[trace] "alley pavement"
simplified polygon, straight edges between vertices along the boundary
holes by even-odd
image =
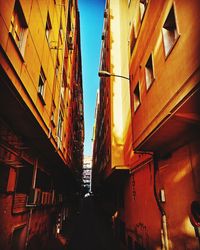
[[[112,230],[112,226],[111,222],[107,216],[102,211],[98,209],[98,207],[95,203],[94,198],[92,196],[83,199],[79,216],[77,217],[74,225],[74,229],[71,235],[67,250],[119,250],[118,245],[113,236]]]

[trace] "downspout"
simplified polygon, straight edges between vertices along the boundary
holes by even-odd
[[[154,154],[153,158],[154,166],[154,194],[157,204],[158,207],[161,214],[161,223],[162,225],[161,234],[162,250],[169,250],[168,238],[167,225],[166,213],[160,202],[159,198],[157,194],[156,187],[156,176],[158,169],[158,163],[157,158]]]
[[[30,231],[32,216],[33,210],[33,206],[31,206],[29,213],[29,215],[27,225],[27,229],[25,243],[25,249],[27,249],[29,239]],[[36,159],[34,165],[33,173],[32,182],[32,187],[34,190],[36,185],[36,181],[38,166],[38,159]]]

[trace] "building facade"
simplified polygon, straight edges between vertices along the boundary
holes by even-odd
[[[87,192],[91,192],[91,188],[92,172],[92,157],[90,156],[84,156],[83,165],[82,179],[84,192],[87,193]]]
[[[60,232],[63,224],[72,208],[79,185],[76,181],[81,179],[80,171],[83,160],[83,142],[84,138],[82,82],[81,67],[80,34],[79,14],[76,0],[64,1],[11,0],[0,2],[0,24],[1,28],[0,41],[0,129],[0,215],[1,221],[0,232],[0,248],[7,250],[13,249],[17,250],[28,249],[47,249],[47,245],[50,238]]]
[[[110,208],[116,233],[128,249],[199,249],[199,221],[200,208],[199,185],[199,107],[199,82],[200,78],[198,49],[200,44],[198,37],[200,33],[198,25],[199,15],[199,1],[156,1],[152,0],[146,1],[133,0],[129,1],[111,1],[106,2],[106,10],[109,14],[104,23],[108,23],[107,34],[105,38],[109,45],[105,51],[103,40],[102,51],[103,55],[100,69],[111,73],[110,77],[102,77],[100,83],[110,97],[109,107],[111,111],[106,113],[96,124],[97,129],[101,121],[107,119],[111,122],[109,127],[111,156],[109,157],[111,164],[101,169],[93,163],[99,173],[96,177],[104,190],[111,196],[115,196],[113,205],[107,206],[107,200],[104,196],[106,206]],[[100,129],[96,130],[95,145],[101,145],[103,139],[98,137]],[[101,90],[99,109],[105,110],[101,101]],[[116,94],[119,93],[119,99],[115,102]],[[120,77],[122,76],[128,77],[129,81]],[[92,158],[98,158],[98,152]],[[117,130],[119,136],[115,137]],[[104,82],[108,82],[108,88]],[[106,56],[110,57],[108,62]],[[121,136],[122,140],[117,141]]]

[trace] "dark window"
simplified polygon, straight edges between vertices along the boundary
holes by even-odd
[[[2,165],[0,165],[0,193],[2,192],[6,192],[7,190],[8,180],[9,176],[9,172],[10,168],[6,166]]]
[[[64,35],[63,30],[62,23],[60,23],[59,35],[59,39],[61,46],[63,43]]]
[[[140,99],[140,92],[139,81],[138,84],[137,84],[135,89],[134,92],[134,110],[135,112],[138,108],[141,102]]]
[[[71,4],[70,3],[72,2],[69,2],[68,16],[67,27],[67,33],[69,34],[71,31],[72,26],[71,21],[71,12],[70,14],[71,8]]]
[[[134,24],[132,24],[132,28],[130,36],[130,50],[131,54],[132,54],[136,41],[137,38],[136,37]]]
[[[146,87],[148,90],[150,86],[155,78],[154,75],[154,70],[153,66],[152,53],[149,57],[149,58],[145,66],[145,73],[146,83]]]
[[[44,100],[45,86],[46,78],[44,74],[44,72],[42,68],[43,67],[41,67],[39,79],[38,88],[38,94],[39,96],[45,105]]]
[[[165,54],[167,56],[169,54],[173,47],[179,36],[177,28],[175,13],[174,6],[172,6],[164,24],[162,30],[164,46]]]
[[[148,2],[147,0],[146,0],[140,0],[139,6],[140,8],[140,16],[142,22],[147,6]]]
[[[62,137],[63,123],[63,116],[61,112],[59,114],[58,122],[58,126],[57,135],[60,141],[61,139],[62,141]]]
[[[28,194],[26,195],[28,195],[31,189],[32,185],[33,168],[32,166],[26,166],[18,168],[17,176],[16,193]]]
[[[51,179],[49,175],[43,171],[39,169],[37,171],[36,184],[36,188],[40,188],[42,191],[46,192],[51,191]]]
[[[56,108],[54,100],[52,103],[51,117],[51,122],[54,128],[56,125],[55,118],[55,114]]]
[[[48,12],[47,16],[46,25],[45,31],[47,40],[49,41],[47,42],[50,42],[50,38],[52,27],[50,17]]]
[[[58,58],[57,57],[56,63],[56,67],[55,71],[56,77],[57,79],[59,77],[59,73],[60,63]]]

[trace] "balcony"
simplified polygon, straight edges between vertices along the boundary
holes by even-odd
[[[151,151],[159,153],[162,155],[165,151],[165,154],[183,145],[192,139],[200,133],[198,133],[200,126],[200,112],[198,108],[200,105],[200,86],[184,99],[184,100],[171,110],[171,111],[165,118],[149,135],[141,144],[137,146],[134,150],[145,151]]]

